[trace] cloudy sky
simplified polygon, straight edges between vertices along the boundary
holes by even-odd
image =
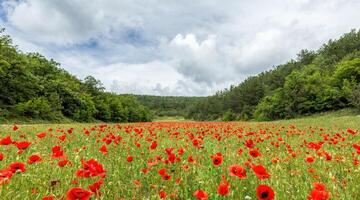
[[[354,0],[152,0],[63,0],[59,1],[47,0],[0,0],[0,27],[6,28],[6,33],[12,36],[15,44],[25,52],[38,52],[61,63],[62,67],[81,78],[91,75],[101,80],[109,91],[120,93],[128,93],[162,95],[204,96],[213,94],[218,90],[237,84],[246,78],[296,57],[297,52],[302,49],[316,49],[329,39],[338,37],[354,28],[360,28],[360,0]]]

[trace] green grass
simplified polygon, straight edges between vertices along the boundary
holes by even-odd
[[[10,124],[8,125],[17,124],[60,124],[64,124],[77,123],[72,120],[68,118],[63,117],[56,120],[52,120],[36,119],[30,117],[18,116],[13,116],[15,117],[5,118],[0,118],[0,124]]]
[[[305,126],[312,125],[328,127],[331,126],[342,128],[353,127],[359,127],[360,121],[360,116],[359,112],[353,109],[343,109],[343,110],[321,113],[319,113],[314,115],[303,117],[287,120],[279,120],[274,122],[274,123],[290,125],[288,124],[296,124]]]
[[[0,163],[0,169],[5,169],[13,162],[26,162],[30,155],[40,155],[43,161],[30,165],[26,164],[26,172],[14,174],[8,183],[0,185],[0,199],[41,199],[45,196],[53,196],[57,199],[62,199],[71,187],[80,187],[88,190],[89,185],[100,179],[100,177],[80,178],[76,176],[76,171],[82,168],[81,160],[96,159],[106,169],[106,176],[100,190],[103,195],[99,196],[92,195],[92,199],[159,199],[159,191],[165,191],[170,199],[194,199],[193,195],[194,190],[202,189],[209,195],[209,199],[244,199],[246,195],[256,200],[256,187],[260,184],[270,185],[275,192],[276,199],[306,199],[312,189],[312,182],[323,182],[332,199],[360,199],[358,188],[360,177],[359,166],[354,166],[353,159],[359,157],[352,145],[360,141],[359,134],[353,135],[347,133],[347,129],[360,130],[360,117],[350,111],[345,110],[296,119],[271,122],[231,122],[227,123],[211,122],[179,122],[177,118],[162,118],[163,122],[126,124],[111,124],[102,128],[97,124],[87,123],[20,125],[18,131],[13,131],[10,125],[0,126],[0,140],[9,134],[14,141],[31,141],[30,147],[19,154],[15,145],[0,145],[0,152],[4,154],[4,159]],[[56,145],[61,146],[71,164],[62,168],[57,166],[59,159],[51,158],[51,148]],[[251,163],[264,165],[270,175],[269,179],[259,180],[251,169],[244,164],[250,159]],[[240,165],[248,170],[246,179],[229,176],[228,167],[234,164]],[[225,198],[217,194],[217,188],[224,174],[230,185],[230,193]],[[244,141],[252,139],[262,155],[256,158],[250,157],[248,148],[244,146]],[[117,146],[114,139],[107,147],[108,152],[105,156],[99,150],[105,143],[103,138],[112,138],[111,135],[123,137]],[[304,140],[311,142],[325,141],[324,145],[317,151],[304,147]],[[218,168],[212,164],[211,156],[219,152],[223,153],[223,162]],[[171,148],[180,161],[166,164],[168,157],[164,148]],[[157,173],[160,168],[166,168],[171,179],[166,181]],[[194,147],[190,135],[199,140],[202,148]],[[155,159],[161,157],[153,167],[148,166],[149,159]],[[154,150],[148,150],[152,141],[157,141],[158,147]],[[36,133],[47,132],[47,136],[43,139],[36,138]],[[304,160],[312,155],[316,161],[310,165]],[[332,160],[327,162],[324,158],[324,152],[331,154]],[[287,144],[297,156],[293,158],[288,151]],[[196,163],[190,163],[186,160],[191,155],[195,159]],[[130,164],[126,159],[130,154],[134,159]],[[90,130],[90,136],[84,135],[84,129]],[[338,144],[330,144],[331,138],[335,138]],[[67,135],[64,141],[58,140],[61,135]],[[180,155],[177,150],[184,148],[184,154]],[[74,128],[73,133],[68,133],[68,128]],[[242,155],[237,154],[240,148],[244,151]],[[146,168],[150,171],[145,174],[141,171]],[[138,181],[142,184],[137,186],[133,181]],[[314,169],[314,173],[309,173],[308,169]],[[143,130],[140,134],[136,129]],[[222,138],[217,140],[217,134]],[[329,139],[324,141],[324,136]],[[178,185],[177,180],[181,180]],[[140,147],[135,146],[139,143]],[[78,183],[74,184],[75,179]]]
[[[156,116],[153,121],[155,122],[174,121],[186,121],[186,119],[184,117],[180,116]]]

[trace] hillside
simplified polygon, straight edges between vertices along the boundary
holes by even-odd
[[[360,108],[360,31],[353,30],[336,40],[331,40],[316,51],[303,50],[298,54],[297,58],[286,63],[275,67],[269,71],[263,72],[255,76],[249,77],[237,86],[233,86],[203,100],[190,110],[187,116],[193,119],[200,120],[213,120],[217,119],[230,120],[246,120],[250,119],[263,120],[273,120],[298,117],[315,113],[351,107]]]
[[[10,36],[2,34],[4,30],[0,30],[0,123],[23,121],[51,121],[62,122],[66,121],[87,122],[97,121],[112,122],[126,122],[149,121],[153,118],[148,109],[137,101],[135,97],[129,95],[123,96],[106,92],[101,82],[91,76],[87,76],[83,81],[59,67],[59,63],[48,59],[37,53],[23,53],[13,44]]]
[[[360,31],[353,30],[336,40],[330,40],[316,51],[303,50],[297,54],[297,58],[275,67],[271,70],[249,77],[238,85],[218,92],[214,96],[204,97],[175,97],[136,95],[119,95],[107,92],[100,81],[90,75],[82,80],[62,69],[56,61],[48,59],[37,53],[23,53],[13,45],[10,36],[2,34],[0,40],[0,122],[12,122],[18,119],[26,119],[20,121],[66,121],[89,122],[93,121],[120,122],[150,121],[154,116],[161,117],[177,117],[195,120],[222,120],[226,121],[241,120],[272,120],[294,118],[321,112],[339,110],[345,108],[360,108]]]

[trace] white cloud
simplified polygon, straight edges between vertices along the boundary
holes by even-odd
[[[121,1],[105,0],[94,0],[90,2],[83,0],[44,1],[40,0],[2,0],[1,8],[7,16],[0,20],[19,47],[26,51],[37,51],[60,62],[64,68],[82,78],[89,73],[104,82],[108,90],[113,90],[122,93],[134,93],[168,95],[206,95],[213,94],[218,90],[240,82],[249,75],[253,75],[295,57],[296,53],[303,48],[316,49],[327,40],[337,38],[342,34],[360,26],[360,8],[360,1],[356,0],[248,0],[219,2],[215,0],[197,1],[125,0]]]
[[[202,41],[199,41],[194,34],[188,34],[183,36],[182,34],[178,34],[170,41],[168,45],[162,47],[167,56],[171,59],[178,72],[179,72],[185,76],[190,78],[196,82],[203,83],[207,83],[207,85],[211,86],[216,83],[226,82],[227,79],[233,79],[233,68],[227,64],[228,60],[227,55],[225,55],[218,43],[218,38],[214,35],[210,35]]]

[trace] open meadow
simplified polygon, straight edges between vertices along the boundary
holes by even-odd
[[[226,1],[208,0],[201,1],[187,0],[180,1],[104,0],[89,1],[83,0],[0,0],[0,200],[317,200],[360,200],[360,0],[230,0]]]
[[[360,199],[358,188],[360,177],[359,169],[360,139],[360,116],[319,116],[316,117],[265,123],[255,122],[164,122],[117,124],[59,124],[2,126],[0,130],[0,199],[216,199]]]

